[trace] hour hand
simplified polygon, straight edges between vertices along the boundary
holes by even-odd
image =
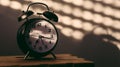
[[[53,37],[53,35],[50,36],[52,37],[48,37],[42,36],[40,34],[39,38],[41,38],[52,39]]]

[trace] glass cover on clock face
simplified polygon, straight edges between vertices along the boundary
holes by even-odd
[[[29,39],[28,43],[31,49],[38,52],[44,52],[48,51],[54,47],[57,41],[57,34],[56,30],[52,24],[47,22],[48,21],[39,21],[41,22],[37,22],[30,30],[29,34],[29,38],[28,41]]]

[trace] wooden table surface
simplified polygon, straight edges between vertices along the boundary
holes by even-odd
[[[71,67],[76,67],[72,65],[78,64],[75,66],[79,67],[82,63],[83,66],[83,64],[88,66],[89,65],[91,65],[92,63],[92,66],[90,66],[88,67],[93,67],[93,66],[93,62],[91,61],[86,60],[82,58],[78,58],[77,56],[74,56],[70,54],[56,54],[57,59],[50,59],[53,57],[51,55],[47,56],[43,59],[37,59],[39,60],[32,59],[24,60],[23,57],[25,57],[20,55],[18,56],[0,56],[0,67],[33,67],[31,66],[35,67],[39,67],[37,66],[41,67],[39,66],[46,67],[61,67],[62,64],[64,67],[68,67],[67,65],[69,65],[69,67]]]

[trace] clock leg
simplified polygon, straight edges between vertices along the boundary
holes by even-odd
[[[51,56],[52,55],[55,60],[56,58],[55,54],[51,52]]]
[[[26,55],[24,57],[25,60],[29,57],[30,51],[27,51]]]

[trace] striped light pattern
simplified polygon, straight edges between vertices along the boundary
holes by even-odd
[[[56,12],[59,17],[59,22],[56,26],[61,32],[61,33],[67,37],[69,37],[73,38],[77,40],[81,40],[86,34],[92,31],[93,31],[93,33],[97,35],[104,34],[108,34],[107,32],[109,31],[109,35],[113,36],[114,37],[119,40],[120,40],[120,0],[24,0],[24,1],[29,3],[36,2],[41,2],[45,3]],[[21,2],[16,0],[0,0],[0,5],[10,7],[11,9],[20,10],[25,10],[27,6],[27,4]],[[32,9],[36,11],[38,11],[37,9],[31,8]],[[119,47],[120,47],[120,45],[116,45]],[[116,43],[116,44],[120,44],[120,43]],[[18,6],[13,6],[16,5]],[[42,10],[41,8],[40,10]]]

